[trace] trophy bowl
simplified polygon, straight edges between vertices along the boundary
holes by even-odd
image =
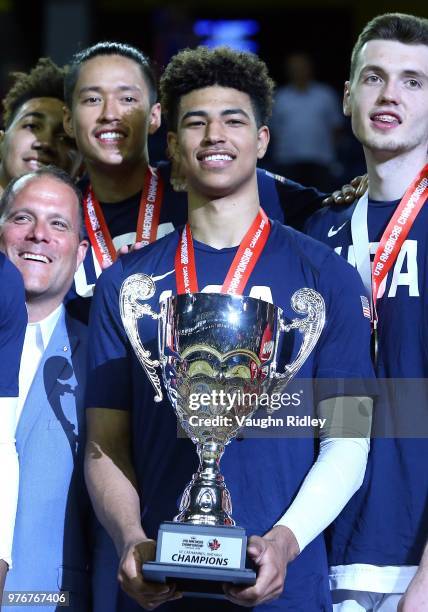
[[[143,564],[143,573],[146,579],[162,582],[174,581],[187,592],[197,592],[200,596],[222,596],[221,583],[254,584],[256,576],[254,571],[245,567],[247,537],[244,528],[236,526],[232,516],[232,502],[219,467],[225,448],[238,434],[244,423],[257,410],[259,396],[283,390],[298,371],[316,344],[325,323],[325,308],[323,298],[315,290],[303,288],[293,294],[291,303],[294,310],[305,317],[285,322],[282,309],[270,303],[250,297],[215,293],[184,294],[168,298],[161,302],[159,314],[147,302],[154,294],[154,282],[146,274],[136,274],[123,281],[120,297],[121,316],[130,341],[155,391],[155,400],[159,401],[164,396],[156,368],[160,367],[165,389],[181,427],[196,445],[200,466],[184,491],[177,516],[160,526],[155,561]],[[139,336],[138,321],[146,316],[158,320],[158,337],[159,357],[155,361],[142,344]],[[278,360],[285,342],[295,330],[301,335],[302,342],[292,363],[285,365],[284,371],[278,372]]]

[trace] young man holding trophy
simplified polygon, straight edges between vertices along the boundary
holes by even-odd
[[[168,115],[170,152],[183,168],[189,186],[189,224],[157,242],[122,258],[102,274],[95,295],[90,325],[91,347],[88,398],[87,484],[99,519],[110,533],[120,558],[118,577],[124,591],[109,609],[122,610],[153,609],[160,605],[172,610],[232,610],[238,605],[263,609],[314,611],[331,609],[323,531],[362,483],[368,451],[371,365],[369,354],[370,331],[360,279],[350,266],[326,247],[266,217],[258,200],[256,161],[264,155],[270,139],[266,123],[271,109],[273,84],[263,63],[255,55],[224,49],[182,51],[172,59],[161,81],[162,104]],[[297,372],[300,379],[320,379],[301,393],[300,412],[309,424],[294,436],[285,418],[282,431],[253,437],[245,433],[227,447],[221,465],[230,496],[217,469],[224,446],[239,433],[238,414],[251,417],[258,406],[240,404],[234,412],[213,399],[249,389],[257,399],[281,388]],[[256,571],[255,585],[226,577],[246,574],[245,564],[227,567],[234,550],[234,520],[249,535],[246,552]],[[221,566],[216,583],[229,602],[182,598],[182,591],[210,592],[205,582],[213,581],[214,565]],[[207,414],[232,419],[228,430],[204,422]],[[202,465],[197,472],[196,452],[190,440],[177,438],[177,421],[197,445]],[[200,398],[200,425],[193,425],[198,412],[188,408],[196,392]],[[165,570],[166,585],[154,583],[150,568]],[[192,484],[186,487],[175,523],[168,523],[177,513],[177,502],[193,472]],[[160,365],[169,403],[165,398],[156,366]],[[329,423],[319,432],[315,423]],[[158,528],[162,522],[154,565]]]

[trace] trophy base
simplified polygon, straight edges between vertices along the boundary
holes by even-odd
[[[144,578],[150,581],[161,583],[175,583],[185,596],[212,598],[225,598],[222,585],[226,583],[238,585],[253,585],[256,580],[256,574],[253,570],[245,568],[247,538],[242,527],[196,525],[188,523],[167,522],[161,524],[158,533],[158,543],[155,561],[145,563],[142,569]]]
[[[231,569],[227,570],[196,567],[192,567],[181,565],[152,562],[148,562],[143,565],[143,570],[144,578],[150,581],[161,583],[175,583],[178,591],[183,592],[183,596],[219,599],[225,599],[225,595],[222,588],[223,583],[228,583],[237,585],[248,586],[255,584],[256,578],[256,573],[250,569]]]

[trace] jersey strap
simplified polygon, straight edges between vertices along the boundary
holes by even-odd
[[[161,176],[156,169],[149,166],[145,174],[143,191],[141,195],[136,234],[136,242],[142,242],[144,247],[156,239],[163,196],[163,182]],[[94,249],[95,254],[100,265],[113,263],[118,256],[100,204],[94,194],[92,186],[88,186],[83,202],[85,224],[91,245]]]
[[[380,287],[395,261],[408,234],[418,214],[422,208],[428,196],[428,163],[412,182],[394,212],[382,236],[376,252],[372,268],[370,266],[368,229],[367,224],[368,194],[366,193],[357,203],[351,221],[351,230],[357,268],[362,278],[367,291],[371,299],[371,310],[372,326],[376,327],[378,318],[376,308],[376,303]]]
[[[242,241],[234,258],[227,274],[221,290],[222,293],[241,295],[256,264],[264,248],[270,232],[270,221],[261,207],[257,215]],[[199,291],[198,286],[196,267],[192,235],[190,227],[187,222],[180,238],[175,257],[175,265],[177,289],[177,294],[188,293],[195,293]]]

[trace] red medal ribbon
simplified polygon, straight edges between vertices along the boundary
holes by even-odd
[[[163,181],[156,169],[149,166],[145,176],[138,217],[136,235],[136,242],[143,242],[143,247],[156,240],[163,195]],[[83,201],[84,219],[91,245],[94,249],[99,264],[111,264],[116,260],[117,254],[100,205],[94,194],[91,186],[89,186]]]
[[[243,239],[229,269],[221,290],[222,293],[241,295],[256,264],[264,248],[270,232],[270,221],[261,207],[256,217]],[[177,294],[199,292],[192,235],[190,227],[187,222],[180,238],[175,257],[175,263]]]
[[[375,328],[377,321],[376,302],[380,286],[395,261],[408,234],[419,212],[423,206],[428,195],[428,163],[425,166],[411,184],[403,196],[383,234],[375,255],[372,271],[373,320]]]
[[[137,224],[136,242],[142,242],[144,247],[156,240],[163,194],[163,182],[161,177],[157,170],[149,166],[145,176],[144,186],[141,198],[140,207]]]

